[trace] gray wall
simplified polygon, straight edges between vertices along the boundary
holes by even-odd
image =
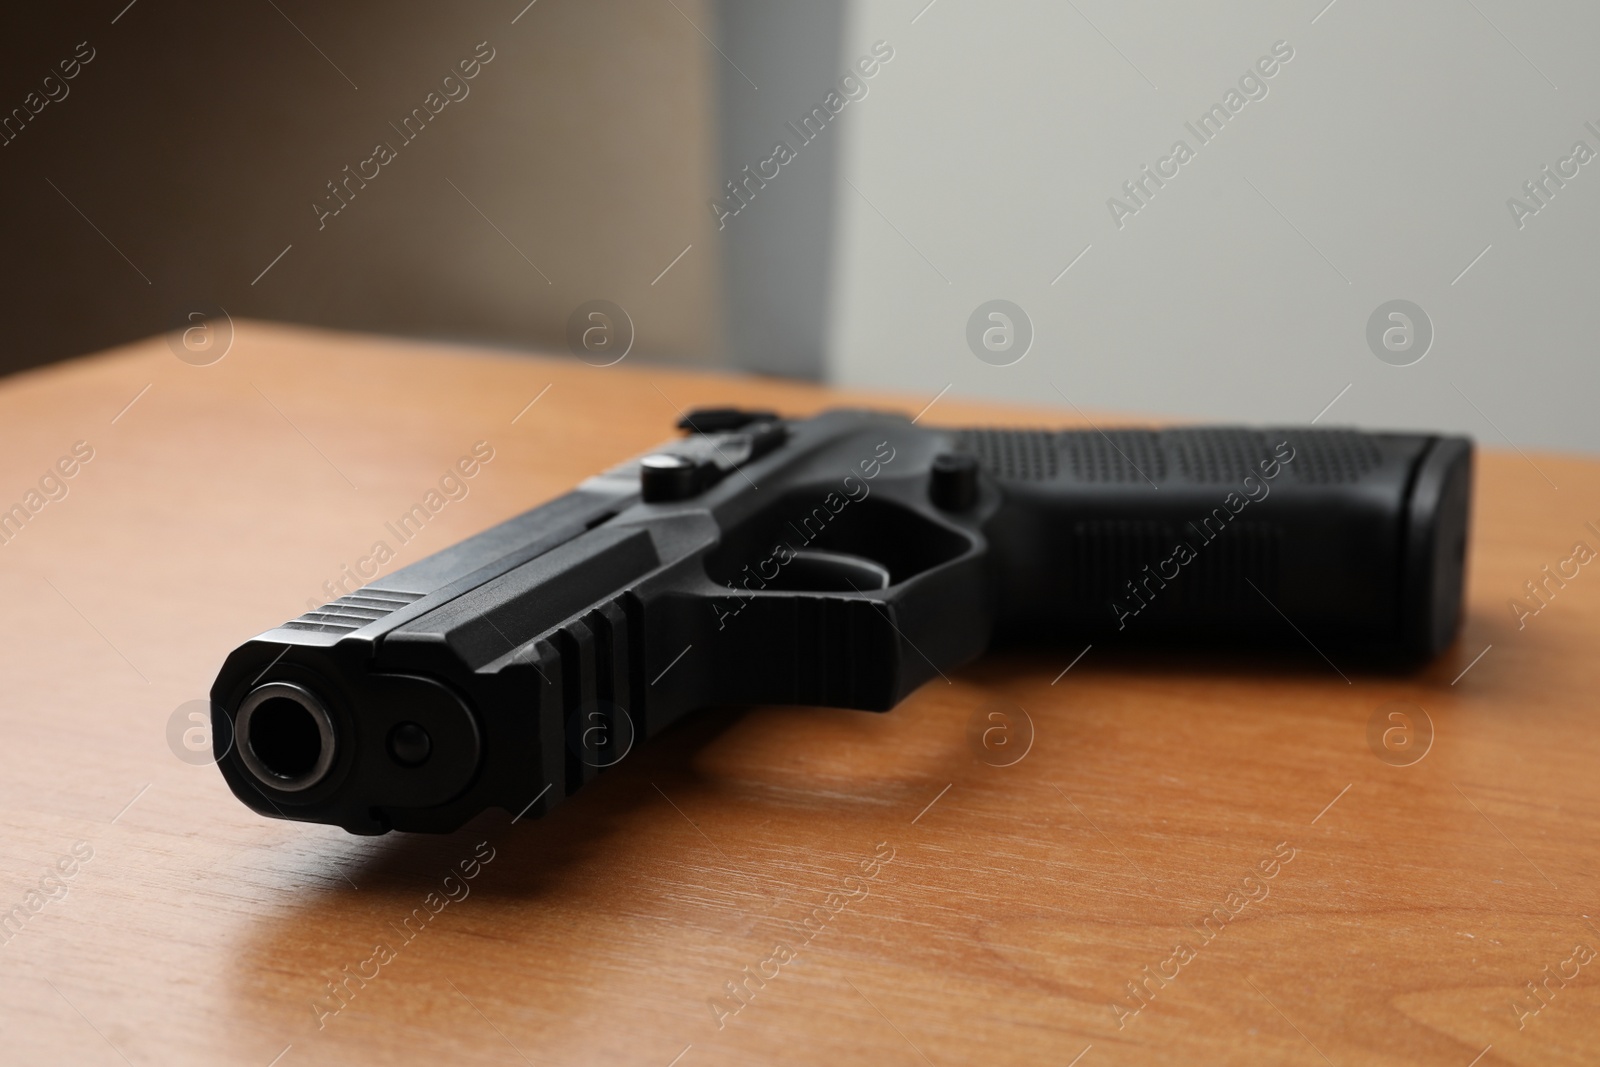
[[[1348,386],[1323,423],[1449,429],[1502,445],[1600,451],[1596,232],[1600,230],[1600,158],[1584,166],[1519,228],[1506,203],[1581,140],[1600,153],[1600,74],[1590,53],[1600,34],[1600,12],[1591,4],[1500,0],[1336,1],[1131,5],[1106,0],[969,2],[912,0],[856,0],[843,51],[852,55],[886,37],[898,54],[848,121],[842,192],[829,369],[832,380],[935,395],[939,390],[1056,404],[1217,420],[1309,421]],[[1147,164],[1155,167],[1187,129],[1281,39],[1295,54],[1161,189],[1119,227],[1106,203]],[[1031,351],[1014,366],[992,366],[973,356],[965,337],[968,315],[989,298],[1010,299],[1027,313],[1037,334]],[[1410,367],[1380,362],[1365,339],[1369,315],[1395,297],[1420,304],[1436,330],[1430,352]]]
[[[674,0],[500,0],[457,10],[424,3],[218,7],[191,0],[27,9],[0,40],[0,108],[17,105],[84,39],[97,56],[0,154],[0,233],[10,270],[0,294],[0,371],[87,351],[162,330],[199,299],[241,314],[368,330],[561,350],[572,310],[597,297],[623,305],[638,330],[633,356],[889,387],[917,396],[952,393],[1208,420],[1305,421],[1335,423],[1458,430],[1490,443],[1598,451],[1594,233],[1600,228],[1600,159],[1584,165],[1519,225],[1506,202],[1582,142],[1600,153],[1600,76],[1586,52],[1600,32],[1600,12],[1571,0],[1519,7],[1508,0],[1317,0],[1133,6],[1106,1]],[[497,57],[420,138],[320,231],[310,204],[482,40]],[[1419,304],[1434,328],[1431,349],[1409,367],[1381,361],[1368,346],[1368,319],[1395,298]],[[1036,335],[1021,361],[980,360],[968,346],[969,318],[993,298],[1019,305]],[[1280,40],[1294,51],[1205,145],[1188,129]],[[809,139],[795,130],[881,40],[893,50]],[[781,140],[796,153],[730,217],[727,183],[760,169]],[[1195,154],[1158,188],[1144,177],[1182,138]],[[1134,178],[1154,192],[1141,204],[1122,190]]]
[[[804,5],[773,0],[719,0],[720,55],[718,65],[720,92],[720,186],[710,191],[721,206],[710,210],[724,265],[726,332],[736,364],[757,372],[816,379],[825,374],[840,132],[831,118],[808,129],[799,125],[837,78],[845,15],[845,0],[808,0]],[[769,163],[779,141],[795,153],[790,163]],[[737,192],[727,192],[728,181],[737,183]]]

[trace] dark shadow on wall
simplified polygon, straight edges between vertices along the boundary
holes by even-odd
[[[0,52],[0,235],[7,271],[0,294],[0,372],[14,371],[170,329],[193,306],[212,301],[238,316],[531,348],[565,349],[566,321],[578,305],[600,297],[624,306],[636,326],[635,356],[713,365],[724,361],[721,245],[703,205],[717,182],[715,103],[721,60],[696,28],[716,32],[711,0],[496,0],[470,5],[360,2],[321,6],[301,0],[216,5],[190,0],[108,0],[92,3],[25,6],[9,13]]]
[[[812,116],[846,71],[842,45],[846,14],[844,0],[812,0],[803,4],[764,0],[716,0],[724,57],[718,57],[721,169],[714,187],[719,198],[708,212],[714,223],[720,215],[728,342],[735,364],[760,372],[818,380],[824,376],[841,132]],[[780,141],[795,154],[791,162],[773,161]]]

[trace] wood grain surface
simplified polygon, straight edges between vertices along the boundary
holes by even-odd
[[[456,836],[356,838],[336,829],[257,818],[169,738],[232,646],[300,612],[480,439],[495,457],[390,565],[395,568],[509,516],[670,435],[677,409],[716,403],[762,404],[798,415],[845,401],[919,410],[930,399],[541,359],[243,323],[222,361],[186,366],[161,339],[0,382],[0,507],[39,491],[43,506],[0,549],[0,917],[0,1062],[24,1064],[841,1064],[1582,1064],[1600,1061],[1600,748],[1594,733],[1600,570],[1575,562],[1520,624],[1509,602],[1599,537],[1600,463],[1488,450],[1480,457],[1465,634],[1443,658],[1412,676],[1338,674],[1311,651],[1289,659],[1242,648],[1222,660],[1062,648],[1056,656],[992,657],[924,688],[890,714],[763,708],[704,714],[642,749],[541,824],[490,812]],[[923,416],[929,423],[1073,424],[1062,412],[981,407],[944,397]],[[1016,746],[1032,721],[1031,747],[1006,767],[970,735],[1007,707]],[[1395,701],[1421,708],[1413,729],[1369,744],[1369,723]],[[408,942],[396,928],[419,907],[428,920]],[[476,859],[471,881],[444,879]]]

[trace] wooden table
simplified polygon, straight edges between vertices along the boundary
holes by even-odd
[[[525,358],[244,323],[224,360],[201,368],[177,361],[162,338],[0,384],[0,506],[19,500],[81,440],[94,453],[0,550],[0,727],[0,909],[22,909],[0,935],[0,1061],[35,1064],[508,1064],[993,1063],[1578,1064],[1600,1059],[1600,961],[1578,962],[1600,944],[1600,750],[1593,725],[1600,577],[1584,566],[1520,629],[1507,601],[1581,540],[1600,549],[1600,464],[1557,456],[1481,455],[1465,635],[1441,660],[1415,676],[1337,676],[1318,659],[1209,661],[1101,654],[989,659],[920,691],[892,714],[774,708],[706,715],[640,751],[542,824],[491,813],[454,837],[355,838],[335,829],[256,818],[230,795],[215,768],[181,761],[167,731],[235,644],[301,611],[479,439],[495,458],[393,563],[396,567],[538,502],[669,435],[679,407],[734,402],[803,413],[845,400],[919,409],[928,397],[866,397],[799,385]],[[1024,708],[1037,731],[1025,758],[1007,767],[976,759],[968,725],[995,701]],[[373,948],[474,852],[494,857],[421,934],[376,965]],[[1421,761],[1369,746],[1369,719],[1395,700],[1424,708],[1435,737]],[[1060,413],[977,406],[942,398],[928,421],[1070,425]],[[1525,985],[1574,968],[1540,1001]]]

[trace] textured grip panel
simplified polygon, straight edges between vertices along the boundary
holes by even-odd
[[[1354,430],[1330,430],[1291,430],[1282,436],[1296,449],[1296,459],[1289,469],[1294,479],[1308,484],[1329,485],[1358,482],[1382,462],[1382,453],[1371,436]]]
[[[1287,440],[1295,449],[1295,460],[1283,467],[1296,483],[1331,485],[1356,483],[1383,463],[1383,454],[1371,435],[1352,430],[1307,428],[1278,431],[1226,427],[1155,431],[1135,429],[1072,431],[1017,430],[990,428],[957,431],[954,442],[956,451],[975,456],[985,473],[1007,482],[1063,482],[1100,485],[1161,484],[1174,478],[1197,485],[1236,485],[1249,476],[1258,474],[1261,461],[1273,459],[1275,446]]]
[[[1272,455],[1272,444],[1262,432],[1249,429],[1224,428],[1220,429],[1180,429],[1165,431],[1160,435],[1165,448],[1172,453],[1178,470],[1189,481],[1209,485],[1235,484],[1258,471],[1258,464]]]
[[[1077,481],[1113,484],[1147,481],[1158,483],[1167,478],[1167,462],[1156,433],[1143,430],[1114,430],[1103,434],[1098,432],[1063,432],[1055,435],[1057,446],[1066,456],[1068,470]]]
[[[1120,599],[1133,609],[1140,594],[1151,597],[1157,615],[1164,618],[1214,616],[1222,610],[1260,616],[1267,608],[1260,597],[1274,595],[1278,586],[1283,528],[1275,522],[1241,520],[1230,523],[1225,538],[1204,524],[1130,520],[1085,520],[1073,524],[1070,541],[1064,546],[1069,564],[1066,589],[1069,596],[1085,602],[1107,605]],[[1181,543],[1194,546],[1194,560],[1163,579],[1158,562],[1172,555],[1174,546]]]
[[[1022,638],[1123,634],[1228,640],[1289,639],[1390,648],[1436,646],[1442,638],[1417,639],[1402,632],[1402,620],[1419,610],[1402,605],[1401,593],[1410,573],[1430,566],[1446,549],[1430,548],[1419,561],[1401,558],[1408,531],[1417,522],[1409,503],[1415,467],[1436,439],[1414,434],[1375,434],[1311,427],[1177,427],[1162,430],[974,431],[952,434],[949,447],[968,450],[980,460],[1000,505],[985,527],[1000,577],[1001,620],[1007,634]],[[1420,610],[1430,618],[1450,613],[1429,601]]]
[[[1060,451],[1056,439],[1061,435],[1048,431],[992,429],[973,429],[959,432],[956,439],[956,451],[974,456],[983,470],[995,477],[1015,481],[1047,481],[1056,479],[1060,466]]]

